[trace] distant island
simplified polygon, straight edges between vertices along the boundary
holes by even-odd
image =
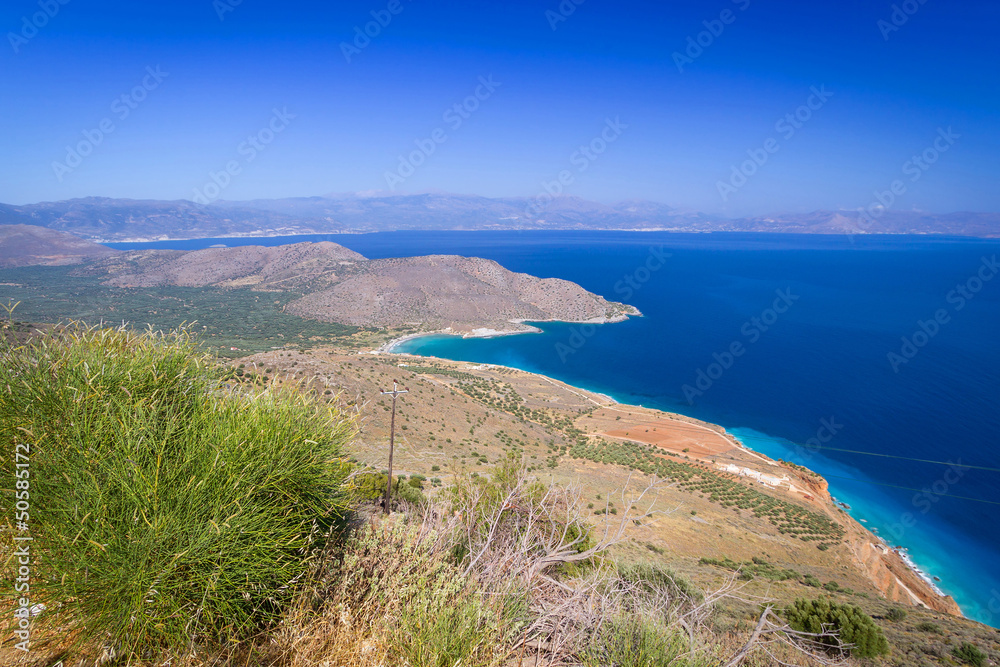
[[[94,197],[16,206],[0,204],[0,225],[33,225],[70,233],[95,242],[133,242],[172,239],[285,236],[305,234],[360,233],[411,230],[439,231],[450,230],[603,230],[626,231],[803,233],[812,234],[923,234],[1000,238],[1000,213],[962,212],[939,214],[871,207],[867,210],[829,210],[738,218],[715,216],[653,202],[636,200],[607,205],[575,197],[515,197],[497,198],[452,194],[426,194],[379,196],[355,194],[351,195],[229,201],[219,200],[205,205],[186,200],[164,201]]]

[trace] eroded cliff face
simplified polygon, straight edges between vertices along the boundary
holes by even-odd
[[[940,595],[923,579],[912,570],[898,554],[880,542],[861,535],[852,536],[851,545],[859,564],[869,578],[888,600],[902,604],[926,607],[933,610],[958,616],[964,615],[952,597]]]
[[[953,598],[939,594],[932,586],[909,567],[900,555],[886,545],[870,531],[845,513],[838,511],[829,491],[829,485],[826,479],[800,472],[797,476],[801,483],[828,512],[833,508],[832,515],[847,531],[846,538],[855,560],[855,564],[887,600],[901,604],[925,607],[939,612],[964,616]]]
[[[840,511],[829,492],[827,479],[798,470],[796,474],[797,480],[812,496],[812,500],[847,530],[845,538],[854,557],[855,564],[866,578],[870,580],[886,599],[896,603],[924,607],[939,612],[964,616],[953,598],[940,594],[926,581],[910,568],[901,556],[865,527],[845,513]]]

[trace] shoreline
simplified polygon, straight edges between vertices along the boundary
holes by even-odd
[[[764,458],[777,465],[777,460],[745,443],[736,435],[723,426],[679,413],[657,409],[620,401],[609,395],[586,388],[574,385],[538,372],[504,365],[481,362],[481,367],[505,368],[532,375],[563,386],[571,390],[582,392],[608,401],[608,407],[615,406],[632,407],[640,409],[655,410],[663,414],[668,418],[697,423],[716,431],[742,449]],[[893,547],[873,529],[863,524],[847,512],[848,521],[870,541],[884,545],[890,553],[895,554],[911,574],[925,584],[932,593],[942,600],[951,601],[961,617],[968,618],[949,595],[942,591],[935,581],[933,576],[922,569],[914,562],[906,547]],[[443,331],[410,334],[393,340],[370,353],[375,354],[391,354],[422,359],[439,359],[455,363],[478,363],[444,358],[432,357],[406,352],[394,351],[396,347],[409,340],[432,335],[445,335],[464,338],[491,337],[521,333],[530,333],[530,331],[515,331],[483,335],[450,333]],[[821,479],[826,486],[826,497],[835,508],[840,506],[829,490],[829,481],[819,473],[811,471]],[[929,606],[920,596],[916,596],[924,606]]]
[[[826,237],[840,238],[847,235],[830,232],[774,231],[722,230],[695,230],[672,228],[592,228],[584,229],[570,228],[548,229],[505,227],[504,228],[442,229],[345,230],[335,231],[306,231],[272,234],[250,233],[170,238],[138,238],[112,239],[83,236],[78,237],[100,244],[151,244],[167,242],[254,238],[264,239],[303,236],[350,236],[386,233],[435,233],[442,232],[465,233],[490,232],[593,232],[614,233],[698,235],[729,234],[740,235],[777,236]],[[952,239],[1000,242],[1000,237],[961,235],[933,232],[889,232],[871,233],[862,231],[855,234],[872,238],[885,237],[908,237],[937,240],[948,240]]]
[[[543,323],[548,322],[557,322],[571,324],[584,324],[601,325],[619,323],[625,321],[630,317],[644,317],[640,310],[632,306],[628,306],[631,311],[611,318],[592,318],[585,320],[566,320],[553,318],[540,320],[536,319],[528,320],[510,320],[511,323],[525,327],[521,329],[499,330],[486,327],[475,328],[465,332],[458,332],[448,328],[432,331],[407,334],[388,341],[370,353],[385,353],[398,354],[394,349],[403,343],[419,338],[439,335],[465,339],[472,338],[493,338],[523,334],[530,334],[543,333],[542,329],[526,323],[531,322]]]

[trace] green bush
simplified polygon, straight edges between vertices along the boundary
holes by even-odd
[[[387,481],[387,475],[385,471],[379,473],[369,472],[356,475],[352,480],[348,488],[353,499],[359,502],[376,502],[381,504],[385,496]],[[402,501],[416,505],[423,503],[425,499],[422,489],[422,480],[415,477],[405,483],[400,483],[403,476],[393,479],[392,498],[396,501]]]
[[[922,621],[916,625],[916,629],[922,632],[925,632],[937,634],[942,634],[942,630],[940,626],[936,623],[928,621]]]
[[[988,656],[974,644],[967,642],[963,642],[960,646],[953,649],[952,654],[960,661],[973,667],[981,667],[986,664]]]
[[[796,630],[816,634],[831,630],[837,633],[841,642],[850,647],[848,652],[861,657],[873,657],[888,653],[889,649],[888,643],[882,631],[871,618],[857,606],[832,602],[824,597],[814,600],[797,599],[793,606],[786,608],[784,612],[785,617],[791,627]],[[832,638],[823,638],[819,641],[832,650],[837,648],[837,642]]]
[[[0,343],[0,437],[5,449],[0,466],[0,488],[13,495],[16,446],[30,447],[30,530],[34,554],[31,588],[32,600],[48,606],[37,622],[86,644],[111,641],[123,655],[182,647],[193,641],[238,639],[274,621],[309,567],[309,555],[347,507],[341,485],[350,465],[340,460],[342,445],[353,436],[353,423],[327,408],[321,411],[305,397],[274,391],[254,396],[226,392],[217,382],[219,373],[184,334],[158,336],[117,330],[71,329],[16,348]],[[4,595],[11,595],[12,578],[3,575]]]
[[[896,607],[892,607],[886,615],[886,618],[891,621],[896,622],[904,620],[907,616],[907,612],[903,609]]]

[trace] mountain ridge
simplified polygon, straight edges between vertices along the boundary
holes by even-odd
[[[228,201],[222,200],[204,205],[185,200],[140,200],[91,197],[19,206],[0,204],[0,225],[28,224],[66,232],[95,242],[130,242],[198,238],[271,236],[396,231],[572,230],[845,234],[932,234],[989,238],[1000,237],[1000,213],[962,211],[943,214],[882,209],[867,214],[860,210],[827,210],[734,218],[724,218],[644,200],[629,200],[609,205],[571,196],[551,198],[503,197],[431,193],[387,196],[347,195]]]

